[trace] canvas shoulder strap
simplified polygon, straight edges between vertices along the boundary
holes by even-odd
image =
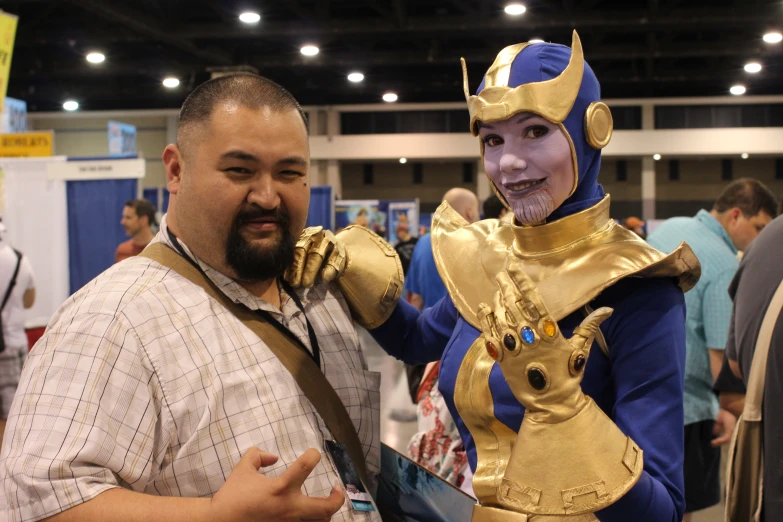
[[[765,313],[756,343],[749,376],[743,416],[746,421],[762,421],[762,409],[768,357],[773,332],[778,318],[783,308],[783,280],[776,291]]]
[[[18,277],[19,272],[22,258],[22,254],[18,251],[14,249],[15,254],[17,259],[15,269],[6,292],[0,305],[0,311],[4,310],[5,307],[16,284]]]
[[[205,290],[208,295],[217,301],[259,337],[291,374],[306,397],[320,416],[336,441],[344,445],[363,481],[368,484],[364,454],[362,446],[353,423],[343,403],[320,369],[315,364],[302,344],[297,345],[292,340],[247,307],[235,303],[216,287],[214,283],[186,259],[169,247],[161,243],[155,243],[148,246],[139,256],[149,258],[174,271]]]

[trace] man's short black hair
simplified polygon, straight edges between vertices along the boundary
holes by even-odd
[[[506,208],[501,201],[496,195],[492,195],[486,199],[483,204],[483,214],[485,219],[499,219],[504,209]]]
[[[156,225],[156,210],[153,204],[149,201],[145,199],[138,199],[127,201],[125,205],[127,207],[133,208],[136,214],[140,218],[146,216],[148,219],[148,225],[152,226]]]
[[[773,218],[777,216],[778,210],[778,202],[773,193],[760,181],[750,178],[741,178],[727,185],[718,197],[712,209],[719,213],[723,213],[735,207],[740,209],[746,218],[754,217],[763,211]]]
[[[216,105],[221,102],[231,101],[248,108],[255,109],[262,107],[268,107],[277,111],[296,110],[301,116],[307,129],[308,125],[306,116],[300,105],[290,92],[278,84],[264,77],[250,73],[236,73],[218,77],[207,81],[198,86],[186,99],[181,108],[178,124],[178,133],[187,125],[195,123],[202,123],[208,121]]]

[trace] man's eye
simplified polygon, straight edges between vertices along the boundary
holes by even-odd
[[[247,174],[251,172],[247,169],[242,167],[231,167],[224,170],[227,172],[237,173],[240,174]]]

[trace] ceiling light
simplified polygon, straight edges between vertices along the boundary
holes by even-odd
[[[741,95],[745,94],[746,90],[745,86],[741,85],[735,85],[730,88],[730,93],[733,95]]]
[[[742,159],[747,159],[749,158],[749,154],[747,153],[742,153],[741,156]]]
[[[167,77],[162,82],[164,87],[169,88],[174,88],[179,87],[180,83],[179,79],[172,77]]]
[[[365,76],[361,73],[357,72],[351,72],[347,77],[347,78],[350,82],[357,83],[363,81],[364,77]]]
[[[101,53],[97,52],[92,52],[88,54],[87,54],[86,58],[88,62],[95,64],[101,63],[105,61],[105,55]]]
[[[513,3],[515,4],[510,4],[505,7],[504,10],[506,14],[516,16],[524,14],[526,12],[526,8],[523,4]]]
[[[259,14],[254,12],[244,12],[239,15],[239,20],[244,23],[249,24],[254,24],[259,22],[261,18]]]
[[[78,109],[79,107],[79,103],[73,100],[68,100],[63,103],[63,108],[67,111],[74,111]]]
[[[659,161],[661,159],[661,155],[659,154],[655,154],[654,153],[653,158],[655,161]]]
[[[399,163],[404,164],[408,163],[407,162],[407,158],[400,158],[399,161]]]
[[[754,62],[749,62],[751,63],[747,63],[744,67],[744,70],[749,73],[756,73],[760,72],[762,68],[761,64]]]
[[[774,44],[775,43],[779,43],[783,40],[783,36],[781,33],[775,32],[771,32],[764,35],[763,39],[765,42]]]
[[[306,56],[314,56],[318,54],[320,49],[316,46],[312,45],[304,45],[300,50],[301,53]]]
[[[392,92],[389,92],[384,94],[382,98],[384,100],[383,101],[391,103],[392,102],[396,102],[398,99],[398,95]]]
[[[534,38],[529,40],[529,43],[533,44],[536,43],[544,43],[544,40],[539,38]]]

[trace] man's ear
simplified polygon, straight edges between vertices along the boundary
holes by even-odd
[[[736,222],[742,214],[742,213],[741,209],[737,207],[734,207],[729,210],[731,218],[732,221]]]
[[[169,144],[164,150],[162,159],[166,172],[167,188],[170,193],[177,194],[183,170],[184,160],[180,148],[175,144]]]

